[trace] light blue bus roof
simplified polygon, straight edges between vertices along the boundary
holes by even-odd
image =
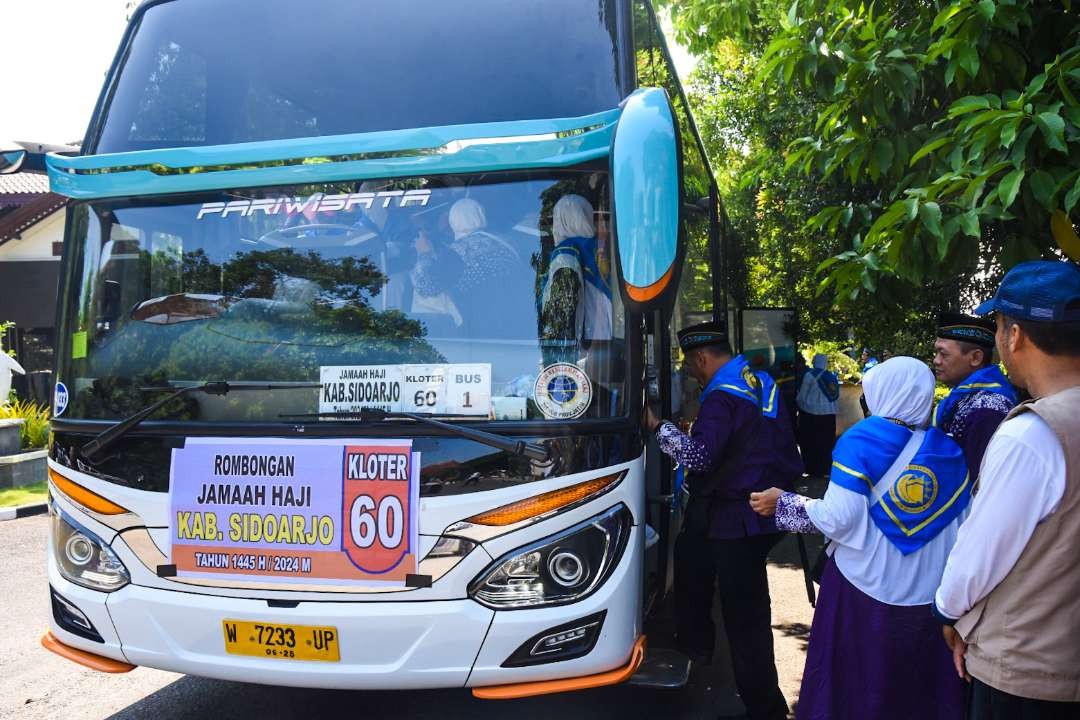
[[[249,187],[316,183],[398,177],[568,167],[607,156],[621,110],[616,109],[577,118],[515,121],[387,131],[359,134],[266,141],[228,145],[173,148],[73,157],[50,154],[47,159],[51,191],[78,200],[182,193]]]

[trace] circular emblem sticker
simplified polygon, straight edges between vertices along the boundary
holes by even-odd
[[[933,504],[937,497],[938,491],[938,482],[935,474],[927,467],[916,465],[909,465],[902,476],[889,490],[891,496],[895,503],[904,511],[910,514],[917,514],[925,511]]]
[[[60,416],[65,411],[69,401],[69,395],[68,390],[62,382],[57,382],[54,389],[54,416]]]
[[[537,377],[534,396],[538,407],[545,417],[551,419],[573,419],[582,415],[590,405],[592,398],[591,382],[585,372],[575,365],[568,363],[556,363],[545,368]]]

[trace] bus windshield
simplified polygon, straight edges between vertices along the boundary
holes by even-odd
[[[614,0],[407,0],[365,0],[361,3],[332,0],[186,0],[150,5],[143,14],[125,52],[96,142],[91,141],[90,152],[105,153],[183,146],[219,145],[254,141],[513,120],[578,117],[615,108],[622,98],[617,75]]]
[[[251,392],[193,398],[168,416],[183,420],[254,422],[333,419],[366,407],[499,421],[621,416],[625,403],[625,318],[612,283],[608,176],[603,170],[430,177],[237,190],[193,195],[83,203],[73,208],[62,309],[59,377],[71,397],[65,417],[116,420],[154,400],[153,389],[216,381],[235,383],[296,382],[307,387],[271,393]]]

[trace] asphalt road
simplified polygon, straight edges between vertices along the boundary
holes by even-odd
[[[108,675],[82,668],[43,649],[38,642],[47,627],[48,611],[45,557],[48,522],[46,515],[0,522],[0,633],[0,718],[66,720],[111,718],[116,720],[198,718],[257,718],[261,720],[320,717],[363,717],[369,720],[488,718],[591,720],[646,718],[684,719],[739,717],[740,708],[726,663],[695,668],[689,685],[681,691],[662,691],[624,686],[514,701],[479,701],[463,689],[416,692],[359,692],[294,689],[210,680],[144,668],[120,675]],[[778,564],[770,568],[778,668],[788,701],[795,701],[804,656],[806,632],[812,614],[803,593],[801,572],[786,564],[795,555],[790,538],[777,547]]]

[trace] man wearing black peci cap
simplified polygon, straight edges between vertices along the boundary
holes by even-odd
[[[1016,390],[993,361],[995,327],[992,320],[954,313],[945,313],[939,316],[933,368],[938,380],[951,388],[951,392],[938,404],[933,416],[933,424],[951,437],[963,448],[971,477],[977,478],[983,455],[992,435],[1017,402]]]
[[[782,409],[779,389],[768,374],[751,370],[743,355],[733,357],[725,322],[710,322],[688,327],[678,333],[686,371],[703,389],[699,411],[689,437],[672,423],[659,421],[648,408],[644,417],[647,430],[655,432],[661,450],[675,459],[686,472],[691,496],[682,533],[676,542],[675,583],[679,643],[684,649],[708,652],[714,632],[711,613],[714,586],[718,577],[722,614],[738,689],[750,720],[779,720],[787,717],[787,704],[779,688],[774,656],[769,593],[765,562],[768,552],[781,539],[773,518],[760,517],[749,507],[749,494],[775,485],[789,490],[803,471],[787,412]]]

